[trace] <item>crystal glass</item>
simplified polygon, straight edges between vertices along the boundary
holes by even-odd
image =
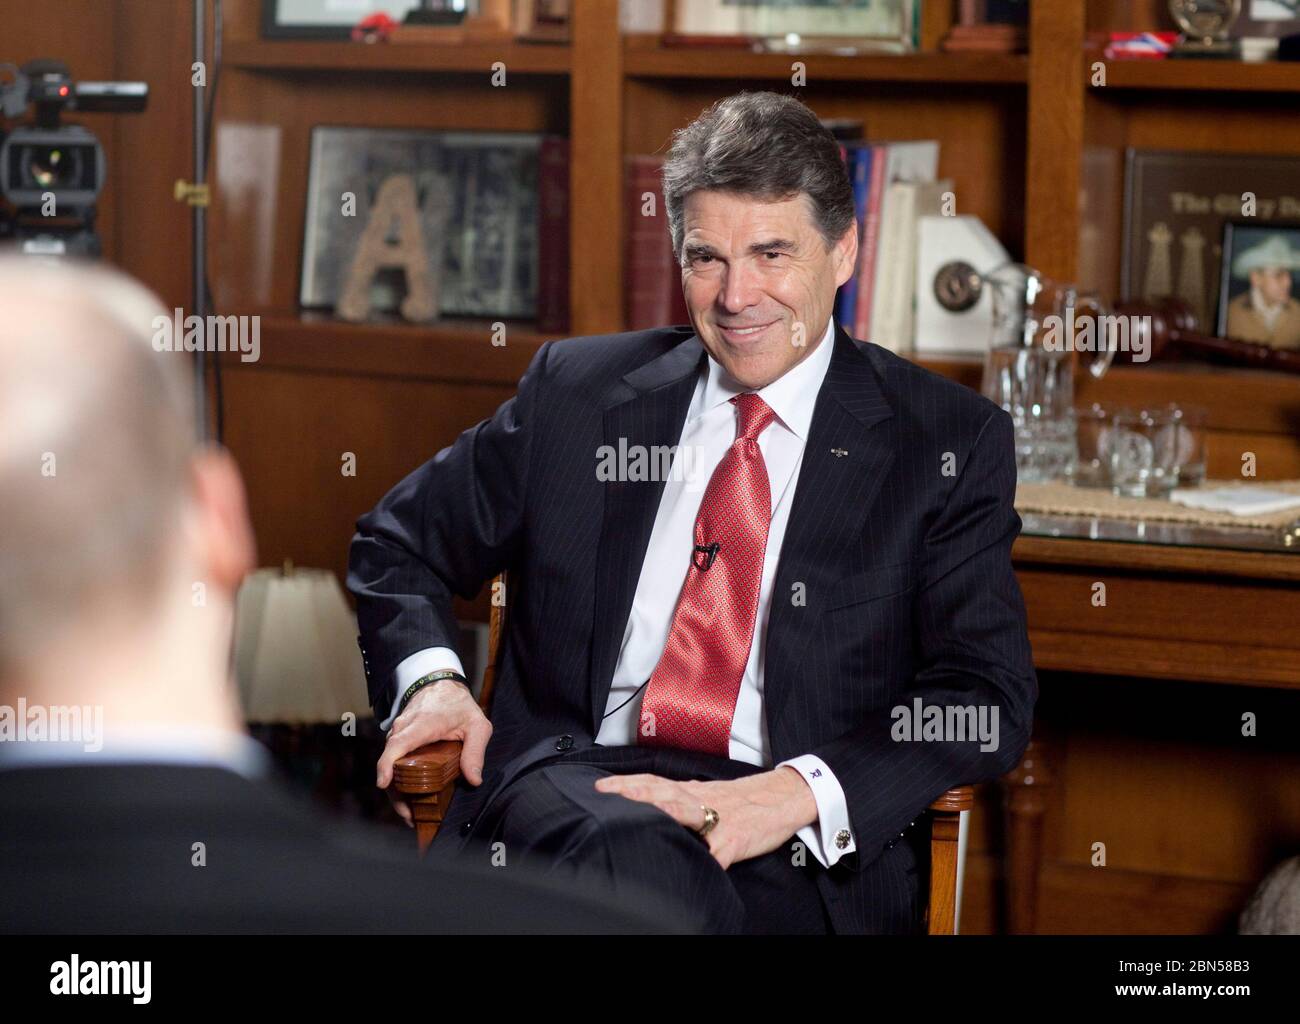
[[[1132,497],[1166,497],[1177,481],[1178,424],[1173,411],[1167,408],[1117,412],[1112,418],[1113,426],[1107,446],[1110,458],[1111,486],[1114,493]]]
[[[1118,409],[1094,402],[1089,408],[1076,410],[1077,455],[1071,479],[1076,486],[1109,489],[1111,485],[1111,453],[1110,448],[1115,428],[1114,419]]]
[[[1170,404],[1169,411],[1174,423],[1175,435],[1171,442],[1175,450],[1176,487],[1197,487],[1204,481],[1206,472],[1206,434],[1207,410],[1203,407]]]
[[[982,393],[1010,413],[1015,426],[1018,479],[1028,483],[1073,477],[1076,450],[1074,402],[1074,377],[1076,361],[1095,377],[1103,376],[1110,363],[1114,350],[1076,352],[1085,318],[1098,316],[1104,310],[1095,296],[1081,295],[1073,285],[1054,281],[1023,264],[1005,263],[981,276],[981,286],[990,290],[993,314],[989,352],[985,362]]]

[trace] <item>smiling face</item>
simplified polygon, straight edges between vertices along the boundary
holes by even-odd
[[[1261,292],[1266,302],[1272,305],[1284,304],[1290,297],[1292,282],[1290,270],[1282,267],[1272,267],[1250,271],[1250,283]]]
[[[682,279],[685,299],[694,328],[712,357],[740,384],[756,391],[782,376],[815,349],[831,314],[836,289],[852,275],[857,254],[857,232],[851,228],[829,250],[817,227],[807,195],[771,202],[718,190],[699,190],[688,195],[683,206]]]

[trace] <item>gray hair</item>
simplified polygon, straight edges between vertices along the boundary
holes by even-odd
[[[193,397],[187,380],[185,355],[155,351],[152,342],[158,318],[168,316],[159,299],[125,275],[102,268],[0,253],[0,504],[4,519],[0,541],[0,671],[37,657],[86,614],[110,601],[128,610],[156,596],[162,581],[169,541],[180,531],[196,437]]]
[[[717,190],[778,202],[802,194],[808,197],[817,227],[828,249],[856,224],[853,190],[836,139],[809,108],[796,99],[771,92],[743,92],[717,101],[686,128],[676,131],[663,170],[663,193],[674,253],[680,258],[684,233],[683,214],[686,197],[698,190]]]

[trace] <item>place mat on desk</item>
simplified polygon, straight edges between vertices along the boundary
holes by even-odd
[[[1055,515],[1070,515],[1099,518],[1174,522],[1210,526],[1233,526],[1241,528],[1283,529],[1300,520],[1300,507],[1262,515],[1236,516],[1226,512],[1194,509],[1166,499],[1125,497],[1112,494],[1108,490],[1077,487],[1067,483],[1054,481],[1046,483],[1018,483],[1015,501],[1016,511]],[[1269,481],[1265,484],[1269,489],[1300,495],[1300,480]],[[1241,480],[1207,481],[1202,485],[1207,488],[1241,485]]]

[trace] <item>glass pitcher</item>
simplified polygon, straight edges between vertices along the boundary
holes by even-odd
[[[1074,285],[1053,281],[1024,264],[1006,263],[980,276],[981,288],[988,288],[992,297],[993,321],[990,347],[984,367],[982,393],[1011,414],[1015,425],[1017,471],[1020,482],[1037,482],[1072,478],[1077,457],[1074,393],[1075,353],[1092,377],[1102,377],[1114,356],[1113,346],[1097,343],[1097,330],[1104,310],[1095,295],[1079,293]]]

